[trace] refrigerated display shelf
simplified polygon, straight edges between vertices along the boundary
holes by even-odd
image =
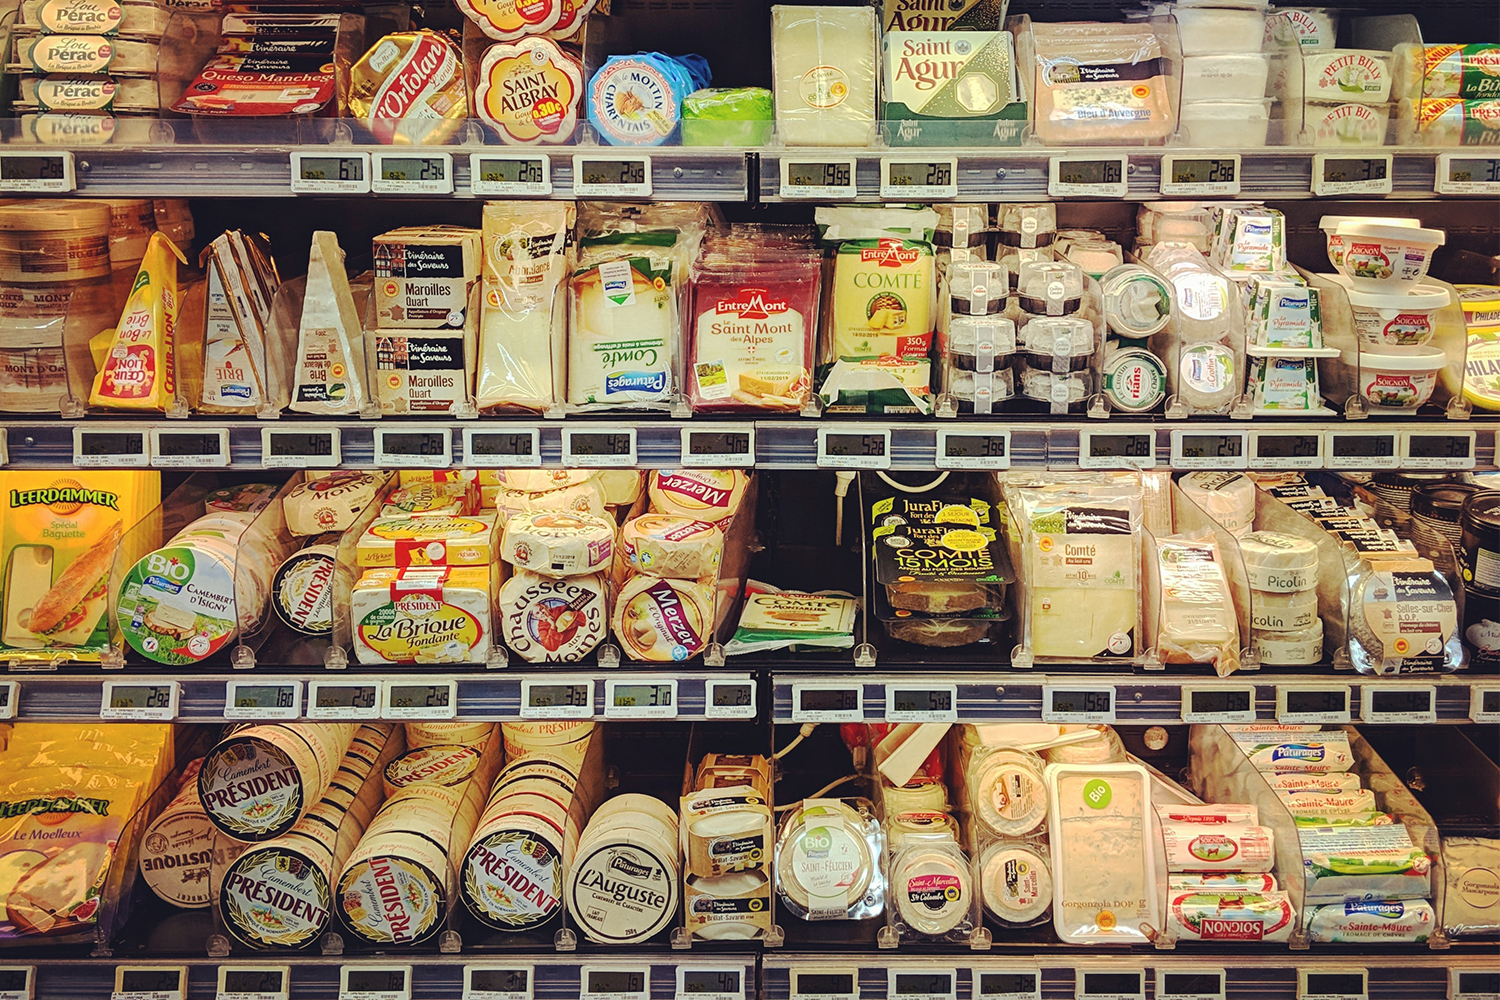
[[[945,420],[856,418],[754,420],[583,415],[559,421],[507,417],[474,420],[344,421],[290,417],[269,421],[215,419],[157,420],[110,416],[72,420],[7,417],[0,425],[9,465],[20,468],[151,465],[162,468],[391,468],[548,466],[668,468],[686,465],[772,469],[857,468],[927,469],[1078,468],[1084,439],[1104,438],[1117,450],[1122,436],[1150,434],[1152,441],[1124,451],[1141,457],[1114,460],[1113,467],[1170,467],[1182,469],[1319,469],[1496,470],[1500,426],[1486,416],[1464,421],[1426,415],[1397,421],[1314,419],[1263,421],[1116,418],[1066,421],[1015,414]],[[1454,457],[1408,457],[1410,441],[1429,437],[1455,443]],[[1383,434],[1389,443],[1359,448],[1341,462],[1334,438],[1361,438]],[[376,436],[414,433],[431,437],[404,440],[400,453],[389,443],[377,457]],[[120,455],[120,431],[133,437],[127,454]],[[1282,442],[1274,454],[1260,449],[1268,438]],[[1197,441],[1197,453],[1179,443],[1183,433]],[[228,435],[228,454],[219,451],[219,430]],[[267,459],[266,447],[274,439],[279,455]],[[1229,445],[1205,455],[1218,437]],[[1095,468],[1102,448],[1092,449]],[[565,455],[565,435],[574,443]]]

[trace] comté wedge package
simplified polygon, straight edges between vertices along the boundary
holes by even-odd
[[[41,935],[57,938],[81,933],[92,937],[106,894],[106,885],[113,860],[129,856],[133,846],[128,840],[131,821],[172,769],[172,726],[136,723],[83,724],[18,723],[10,730],[4,750],[0,752],[0,898],[4,905],[4,919],[0,923],[0,940]]]
[[[188,261],[169,239],[159,232],[152,234],[117,327],[100,333],[91,340],[97,370],[89,400],[90,405],[114,409],[168,411],[174,402],[176,373],[175,340],[179,306],[177,264]]]
[[[97,662],[109,645],[106,616],[109,579],[122,536],[160,502],[159,472],[71,470],[67,471],[0,471],[0,659],[30,661],[75,660]]]

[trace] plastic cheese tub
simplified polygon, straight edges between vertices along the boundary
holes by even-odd
[[[1415,353],[1432,339],[1436,331],[1435,313],[1449,304],[1450,296],[1445,288],[1435,285],[1415,285],[1411,291],[1373,292],[1351,287],[1347,292],[1358,339],[1365,348],[1389,354]]]
[[[1180,110],[1180,117],[1190,143],[1195,146],[1223,148],[1260,147],[1265,146],[1270,123],[1271,98],[1237,100],[1185,100]],[[1238,56],[1226,56],[1227,60]]]
[[[1317,147],[1340,146],[1378,146],[1384,144],[1391,111],[1390,104],[1376,104],[1334,100],[1316,100],[1310,98],[1304,101],[1304,121],[1310,144]]]
[[[1264,95],[1269,72],[1269,55],[1257,51],[1187,56],[1182,63],[1181,94],[1183,103],[1207,100],[1254,100]]]
[[[1447,355],[1439,348],[1426,346],[1412,349],[1411,353],[1399,354],[1360,352],[1357,357],[1350,351],[1341,355],[1345,363],[1359,366],[1359,391],[1362,398],[1379,413],[1414,412],[1431,398],[1437,383],[1437,373],[1447,365]]]
[[[1392,217],[1373,217],[1330,215],[1320,217],[1319,226],[1325,234],[1327,252],[1330,262],[1340,274],[1344,274],[1344,258],[1345,238],[1338,233],[1339,224],[1346,222],[1364,222],[1381,225],[1411,228],[1420,228],[1420,221],[1416,219]]]
[[[1347,220],[1339,224],[1337,232],[1345,244],[1341,270],[1355,289],[1376,292],[1408,291],[1428,273],[1434,253],[1445,243],[1446,235],[1443,230]]]
[[[1250,9],[1229,7],[1186,7],[1179,4],[1173,7],[1172,13],[1176,20],[1183,54],[1187,56],[1204,54],[1260,52],[1263,41],[1266,13],[1263,8]]]

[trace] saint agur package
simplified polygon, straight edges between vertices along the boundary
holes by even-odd
[[[28,660],[67,659],[97,661],[108,645],[106,615],[110,572],[123,535],[159,503],[160,474],[152,472],[78,470],[58,473],[11,471],[0,473],[0,579],[3,583],[3,623],[0,627],[0,658]]]

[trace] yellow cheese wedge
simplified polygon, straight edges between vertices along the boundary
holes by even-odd
[[[181,252],[166,236],[153,232],[117,327],[100,335],[107,345],[90,393],[90,405],[119,409],[166,411],[175,399],[175,330],[179,305],[176,262],[187,263]]]

